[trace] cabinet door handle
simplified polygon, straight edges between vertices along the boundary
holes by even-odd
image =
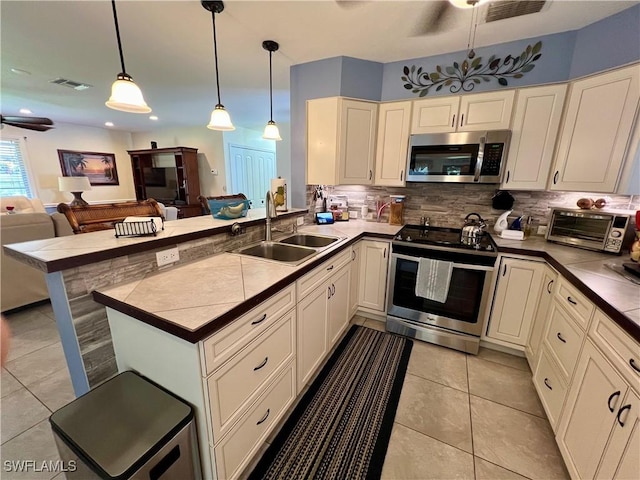
[[[352,261],[354,261],[356,257],[356,252],[354,251],[356,250],[352,251]]]
[[[267,409],[267,411],[265,415],[264,415],[262,419],[257,422],[256,425],[259,425],[266,421],[269,416],[270,412],[270,409]]]
[[[252,370],[256,371],[262,368],[266,365],[268,361],[268,357],[265,357],[264,361],[259,365],[253,368],[255,369]]]
[[[550,295],[552,292],[551,287],[554,282],[554,280],[552,280],[548,283],[547,288],[547,290]]]
[[[325,270],[330,271],[335,267],[332,265]]]
[[[577,302],[576,302],[569,296],[568,295],[567,300],[568,302],[574,305],[577,305]]]
[[[610,411],[610,412],[614,412],[615,408],[615,404],[614,406],[611,405],[611,401],[616,397],[620,396],[621,392],[619,391],[615,391],[617,392],[612,393],[608,399],[607,404],[608,402],[608,407]]]
[[[335,295],[335,286],[336,285],[332,284],[331,289],[331,294],[332,296]]]
[[[328,297],[326,298],[330,299],[331,297],[331,287],[328,287]]]
[[[403,176],[404,172],[405,171],[401,170],[400,177],[400,181],[403,181]]]
[[[369,180],[373,179],[372,178],[372,170],[370,170],[369,173]]]
[[[548,378],[545,378],[544,381],[545,386],[550,390],[553,390],[552,386],[549,383]]]
[[[464,114],[461,114],[460,127],[462,127],[464,122]]]
[[[566,341],[562,336],[560,332],[557,333],[557,337],[562,343],[566,343]]]
[[[503,276],[505,276],[507,267],[506,263],[503,267],[502,277]]]
[[[252,322],[251,321],[251,325],[256,325],[261,323],[267,318],[267,314],[265,312],[261,318]]]
[[[621,427],[624,427],[625,423],[621,420],[621,416],[624,411],[626,410],[630,410],[631,408],[631,404],[628,404],[624,406],[618,411],[617,418],[617,420]]]
[[[383,258],[386,258],[386,246],[383,251]]]
[[[452,118],[451,128],[452,126],[452,129],[455,125],[455,122],[456,114],[454,114]]]
[[[553,183],[554,185],[557,184],[558,174],[559,176],[559,171],[556,171],[553,178]]]
[[[631,358],[629,361],[630,366],[635,370],[635,371],[640,373],[640,369],[636,363],[634,358]]]
[[[510,172],[511,171],[507,170],[507,177],[505,183],[508,183],[509,181],[510,176]]]

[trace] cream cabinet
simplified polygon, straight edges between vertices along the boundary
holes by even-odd
[[[489,338],[505,342],[510,346],[524,347],[529,337],[530,330],[539,301],[545,267],[545,263],[501,256],[498,276],[487,334]]]
[[[329,312],[327,320],[328,325],[327,329],[328,337],[327,341],[329,348],[333,347],[344,332],[348,325],[350,317],[349,312],[350,307],[349,303],[350,291],[349,287],[350,277],[350,265],[345,265],[338,270],[332,277],[330,283]]]
[[[494,130],[509,129],[515,95],[515,90],[501,91],[417,100],[413,102],[413,108],[411,128],[411,134],[440,133],[444,132]]]
[[[517,90],[517,97],[511,129],[512,133],[502,188],[514,190],[544,190],[547,184],[562,115],[567,88],[566,84],[539,87],[525,88]]]
[[[360,262],[361,253],[360,242],[358,242],[352,246],[350,274],[349,297],[349,317],[351,318],[357,311],[359,304],[359,283],[361,260]]]
[[[612,192],[616,191],[619,174],[622,168],[640,97],[640,63],[632,66],[593,76],[572,82],[554,167],[549,189],[554,190],[598,192]]]
[[[557,272],[547,265],[545,265],[543,273],[542,287],[535,316],[530,331],[529,338],[525,347],[525,355],[532,371],[534,371],[539,357],[542,339],[547,323],[548,314],[551,305],[558,276]]]
[[[386,312],[386,285],[387,279],[388,261],[390,253],[390,246],[389,242],[369,240],[365,240],[359,241],[361,254],[360,265],[359,288],[359,304],[360,308],[367,309],[377,313],[382,313]]]
[[[374,178],[375,146],[377,126],[377,103],[336,97],[307,100],[307,184],[337,185],[342,184],[373,184]]]
[[[383,103],[379,105],[377,141],[375,167],[375,185],[386,186],[404,186],[407,160],[412,103],[409,101],[399,102]]]

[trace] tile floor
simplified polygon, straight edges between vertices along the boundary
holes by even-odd
[[[531,381],[531,374],[525,359],[485,349],[476,357],[421,342],[415,342],[400,400],[382,475],[383,479],[562,479],[569,478],[555,443],[554,437]],[[48,420],[51,413],[71,401],[74,397],[50,305],[42,305],[6,316],[14,335],[8,361],[2,371],[0,387],[2,479],[64,479],[64,473],[42,471],[25,473],[7,472],[4,465],[7,460],[57,461],[58,456]],[[384,331],[383,323],[356,316],[352,322]]]

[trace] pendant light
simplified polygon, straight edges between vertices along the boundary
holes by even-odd
[[[270,89],[269,93],[270,97],[270,119],[265,128],[262,138],[270,140],[281,141],[282,139],[279,133],[279,129],[273,119],[273,110],[272,77],[272,54],[279,49],[279,44],[272,40],[266,40],[262,43],[262,47],[269,52],[269,69]]]
[[[118,23],[115,0],[112,0],[112,7],[122,71],[117,75],[117,79],[112,86],[111,95],[105,105],[112,109],[133,113],[148,113],[152,110],[146,103],[139,87],[133,81],[132,77],[126,73]]]
[[[233,131],[235,128],[232,123],[229,114],[221,103],[220,96],[220,90],[218,66],[217,43],[216,35],[215,16],[216,13],[221,13],[224,9],[224,5],[222,1],[212,1],[202,0],[201,2],[202,6],[212,14],[213,30],[213,40],[216,78],[217,94],[218,101],[213,110],[211,116],[210,121],[206,128],[221,131]]]

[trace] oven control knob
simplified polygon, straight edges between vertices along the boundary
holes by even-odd
[[[399,234],[394,238],[397,240],[402,240],[402,236]]]
[[[412,238],[408,235],[406,238],[406,241],[410,242],[411,240],[412,242]]]
[[[614,238],[617,238],[621,236],[621,232],[616,230],[612,230],[614,231],[611,231],[610,236]]]

